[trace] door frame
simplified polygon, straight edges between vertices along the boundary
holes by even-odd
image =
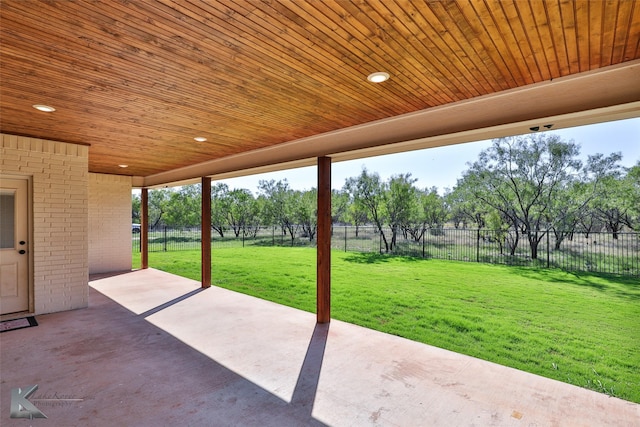
[[[28,270],[28,282],[27,286],[28,300],[28,310],[26,311],[0,315],[0,321],[9,320],[13,318],[17,318],[24,317],[25,314],[35,314],[34,277],[34,240],[33,217],[33,175],[23,175],[0,173],[0,181],[4,179],[23,180],[27,182],[27,205],[26,209],[27,215],[27,233],[29,241],[29,250],[27,254]]]

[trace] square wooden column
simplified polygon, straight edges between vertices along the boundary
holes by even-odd
[[[202,288],[209,288],[211,285],[211,178],[207,177],[202,177],[202,186],[201,221],[201,284]]]
[[[327,157],[318,157],[318,190],[317,221],[318,225],[317,232],[317,323],[326,323],[330,322],[330,302],[331,280],[331,158]]]
[[[149,265],[148,262],[148,245],[149,211],[148,188],[141,188],[141,210],[140,217],[141,215],[140,234],[141,268],[142,269],[147,269]]]

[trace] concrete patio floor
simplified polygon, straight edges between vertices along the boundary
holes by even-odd
[[[178,426],[360,426],[364,425],[415,426],[640,426],[640,405],[481,360],[334,320],[330,325],[315,325],[315,315],[216,287],[201,291],[197,282],[151,269],[92,279],[90,283],[90,305],[87,309],[37,316],[39,326],[0,334],[1,379],[0,398],[0,425],[32,426]],[[49,418],[29,420],[9,418],[11,389],[36,384],[40,387],[29,399]]]

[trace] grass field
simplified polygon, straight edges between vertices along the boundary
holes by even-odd
[[[620,277],[450,261],[385,256],[363,253],[349,253],[334,251],[332,255],[332,318],[341,320],[516,368],[640,403],[640,284],[636,278]],[[249,247],[213,250],[213,284],[311,312],[315,312],[315,250],[306,248]],[[200,253],[196,251],[150,253],[150,266],[199,281],[200,275]],[[139,265],[139,254],[134,254],[134,265]]]

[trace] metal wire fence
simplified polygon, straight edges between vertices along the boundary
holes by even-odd
[[[562,234],[564,238],[558,239],[553,232],[543,232],[535,236],[537,253],[533,254],[527,235],[495,230],[475,229],[432,228],[415,237],[398,230],[395,243],[388,252],[392,255],[547,268],[559,268],[569,271],[583,271],[634,276],[640,276],[640,233],[618,233],[602,232],[585,234],[577,233]],[[261,227],[237,234],[232,230],[212,231],[212,249],[251,246],[273,246],[316,247],[315,236],[305,235],[299,227],[293,236],[277,227]],[[387,253],[383,237],[376,227],[333,226],[331,248],[351,252],[370,252]],[[162,228],[149,231],[149,252],[200,249],[201,230],[197,228],[186,228],[176,229]],[[140,252],[140,234],[134,233],[132,239],[133,252]],[[391,242],[391,229],[384,229],[385,238]]]

